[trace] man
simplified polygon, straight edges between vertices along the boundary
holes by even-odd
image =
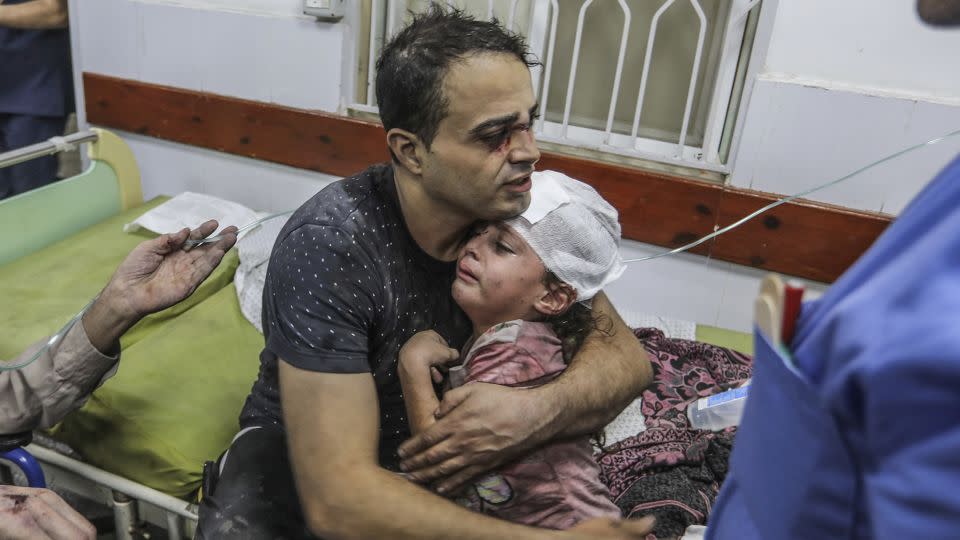
[[[918,0],[917,6],[919,15],[923,21],[935,26],[951,26],[960,25],[960,3],[956,0]]]
[[[64,133],[67,118],[74,110],[74,96],[71,66],[69,34],[67,30],[67,0],[0,0],[0,153],[40,142]],[[47,156],[0,170],[0,199],[28,191],[56,180],[58,165],[57,156]]]
[[[107,285],[78,323],[34,360],[20,369],[0,371],[0,434],[10,434],[51,426],[59,421],[69,412],[81,406],[91,392],[116,372],[120,352],[119,337],[147,314],[162,310],[185,299],[207,278],[236,240],[236,227],[225,228],[221,239],[187,251],[181,249],[188,238],[196,239],[205,238],[217,228],[217,221],[208,221],[192,232],[186,229],[141,243],[122,262]],[[0,539],[55,539],[96,538],[94,527],[50,490],[0,485]],[[45,339],[27,350],[13,364],[21,364],[33,358],[49,340]]]
[[[206,482],[198,532],[199,538],[515,538],[642,538],[651,528],[651,520],[632,522],[599,521],[565,532],[540,530],[498,521],[467,510],[425,488],[449,495],[476,476],[526,453],[546,441],[596,432],[634,398],[650,380],[650,366],[641,347],[602,294],[594,300],[594,311],[611,322],[611,335],[592,334],[562,377],[534,390],[475,384],[447,393],[434,426],[403,446],[400,463],[397,448],[409,434],[396,366],[398,349],[416,332],[432,328],[453,347],[461,347],[471,330],[450,296],[456,254],[477,220],[500,220],[520,214],[529,204],[530,177],[540,156],[530,128],[537,114],[524,42],[498,25],[434,8],[416,18],[385,47],[378,62],[377,97],[393,164],[375,166],[325,189],[296,211],[280,234],[272,254],[264,292],[264,348],[260,374],[241,416],[241,432],[220,462],[219,480]],[[410,479],[393,473],[400,467]]]
[[[960,519],[960,389],[960,203],[960,157],[925,187],[864,255],[834,283],[822,298],[804,304],[788,359],[763,337],[758,337],[751,390],[730,460],[730,470],[708,523],[707,538],[722,540],[837,538],[957,538]],[[960,24],[960,0],[922,0],[918,5],[921,18],[936,25]]]

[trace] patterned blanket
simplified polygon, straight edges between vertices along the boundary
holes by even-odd
[[[752,358],[741,353],[699,342],[666,338],[661,331],[654,329],[636,329],[635,334],[648,352],[653,368],[653,383],[642,394],[642,408],[647,430],[607,447],[598,456],[602,477],[625,516],[636,517],[652,514],[658,519],[653,538],[673,538],[681,536],[689,525],[705,524],[727,470],[727,464],[736,428],[715,432],[691,429],[686,413],[686,407],[696,400],[739,385],[751,376]]]

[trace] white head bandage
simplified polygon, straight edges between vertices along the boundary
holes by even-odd
[[[556,171],[541,171],[532,174],[531,204],[524,213],[504,222],[528,243],[543,262],[546,268],[577,291],[577,301],[588,301],[605,286],[619,277],[625,269],[619,251],[621,232],[617,211],[590,186]]]

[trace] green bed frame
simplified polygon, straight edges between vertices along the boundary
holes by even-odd
[[[125,143],[111,132],[100,129],[92,129],[99,137],[89,147],[90,167],[79,175],[0,201],[0,266],[36,251],[119,212],[135,207],[143,202],[139,173],[132,153]]]

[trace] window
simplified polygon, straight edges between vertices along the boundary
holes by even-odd
[[[527,37],[532,51],[544,65],[533,70],[534,86],[544,113],[536,128],[537,139],[550,149],[616,161],[638,159],[726,174],[726,153],[749,57],[758,0],[462,0],[445,2],[481,17],[496,18]],[[365,0],[360,34],[357,90],[351,110],[376,114],[376,105],[372,90],[375,73],[369,68],[382,46],[384,34],[389,35],[401,27],[408,11],[425,10],[428,0]]]

